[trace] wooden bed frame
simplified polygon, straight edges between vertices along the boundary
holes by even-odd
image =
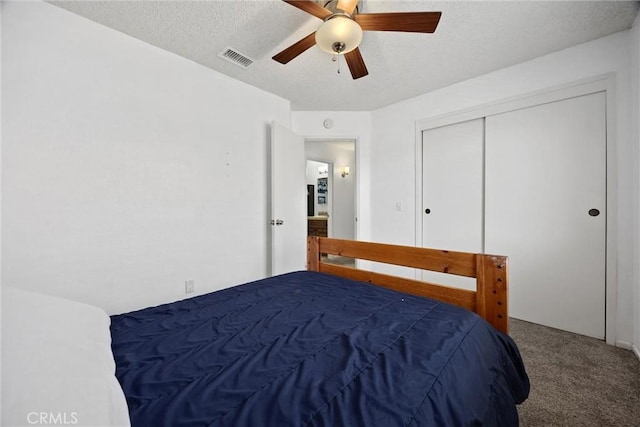
[[[307,270],[321,272],[369,283],[411,294],[428,297],[457,305],[477,313],[501,332],[508,333],[508,260],[506,256],[499,256],[442,250],[374,243],[309,236],[307,243]],[[323,262],[322,254],[336,255],[358,259],[476,278],[476,290],[472,291],[348,267]]]

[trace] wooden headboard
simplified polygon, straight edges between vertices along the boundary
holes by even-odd
[[[457,305],[475,312],[500,331],[508,334],[508,260],[506,256],[500,256],[374,243],[309,236],[308,240],[307,269],[365,282],[411,294],[428,297]],[[476,290],[472,291],[348,267],[323,262],[322,254],[335,255],[456,275],[476,278]]]

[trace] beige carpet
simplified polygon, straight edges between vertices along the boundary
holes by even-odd
[[[607,345],[602,341],[518,320],[512,319],[510,325],[510,334],[520,348],[531,383],[530,398],[518,407],[521,427],[556,426],[593,426],[640,427],[640,362],[631,351]]]

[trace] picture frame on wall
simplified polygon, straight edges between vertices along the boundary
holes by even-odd
[[[317,183],[317,190],[318,194],[326,194],[328,191],[328,178],[324,177],[326,178],[318,178]]]

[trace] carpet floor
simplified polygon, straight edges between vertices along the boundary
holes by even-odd
[[[531,384],[530,397],[518,408],[521,427],[572,426],[593,426],[640,427],[640,362],[633,352],[608,345],[599,340],[511,318],[510,334],[520,349]]]

